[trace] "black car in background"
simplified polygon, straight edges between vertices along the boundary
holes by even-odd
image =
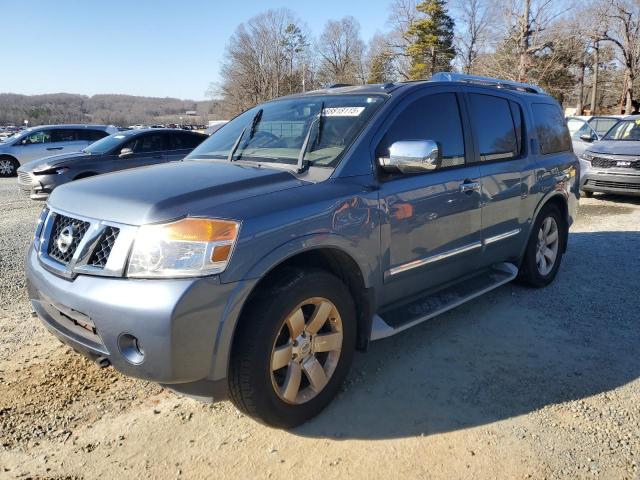
[[[115,133],[96,142],[79,152],[47,157],[24,164],[18,170],[19,187],[34,200],[46,199],[53,189],[62,184],[78,179],[121,170],[180,160],[209,136],[200,133],[168,129],[139,129]]]

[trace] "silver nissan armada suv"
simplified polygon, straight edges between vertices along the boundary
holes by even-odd
[[[269,425],[286,428],[298,425],[318,414],[336,394],[349,369],[355,349],[365,351],[369,342],[396,334],[515,279],[531,287],[544,287],[555,279],[567,246],[567,233],[575,217],[579,192],[579,167],[559,104],[536,86],[447,73],[434,76],[430,81],[330,88],[273,100],[242,113],[195,149],[184,161],[103,175],[64,185],[53,191],[41,215],[26,261],[29,294],[35,311],[50,332],[103,367],[111,365],[124,374],[164,384],[178,392],[204,399],[230,398],[241,411]]]

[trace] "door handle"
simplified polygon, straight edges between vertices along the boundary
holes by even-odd
[[[459,187],[460,192],[466,193],[469,194],[475,191],[480,191],[481,185],[479,182],[464,181],[466,182],[461,183]]]
[[[45,149],[48,151],[59,150],[61,150],[63,149],[63,147],[50,147]]]

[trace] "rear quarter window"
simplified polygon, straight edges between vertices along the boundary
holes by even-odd
[[[540,144],[540,150],[542,154],[549,154],[570,151],[572,147],[570,135],[560,108],[554,104],[533,103],[532,109],[534,120],[534,125],[537,137]]]

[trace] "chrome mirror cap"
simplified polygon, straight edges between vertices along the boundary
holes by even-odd
[[[404,173],[420,173],[433,170],[437,168],[440,152],[438,144],[432,140],[405,140],[393,143],[389,149],[389,157],[383,157],[378,160],[383,170]]]

